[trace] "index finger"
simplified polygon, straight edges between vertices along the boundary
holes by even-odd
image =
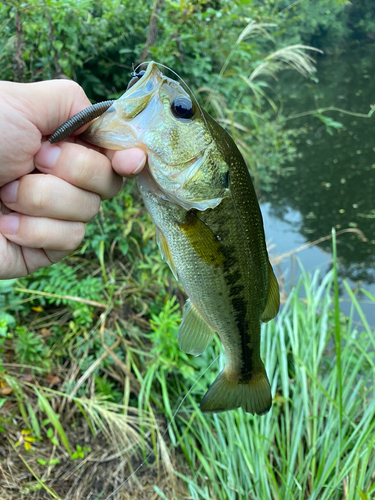
[[[69,80],[52,80],[50,81],[40,82],[25,84],[17,84],[5,82],[5,92],[11,95],[16,93],[17,100],[19,101],[19,109],[28,120],[36,126],[42,135],[49,135],[60,125],[69,118],[83,109],[91,105],[91,103],[82,89],[76,82]]]

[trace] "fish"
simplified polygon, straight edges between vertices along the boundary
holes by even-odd
[[[241,408],[247,413],[261,415],[267,413],[272,405],[271,388],[260,352],[261,322],[267,322],[278,314],[280,302],[279,287],[268,256],[261,212],[249,171],[239,150],[230,135],[205,111],[199,106],[191,91],[181,83],[165,75],[155,62],[150,62],[142,73],[135,73],[125,93],[108,108],[83,134],[84,140],[101,147],[116,150],[140,147],[147,153],[147,165],[136,179],[146,207],[156,227],[158,245],[173,274],[181,283],[188,297],[183,309],[183,315],[178,333],[178,342],[182,351],[197,356],[203,353],[217,333],[226,352],[226,364],[201,401],[200,407],[203,412],[220,412]]]

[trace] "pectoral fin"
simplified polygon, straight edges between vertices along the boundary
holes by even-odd
[[[203,262],[213,267],[219,267],[226,260],[221,250],[221,245],[210,228],[202,221],[199,218],[193,211],[187,213],[186,221],[183,223],[178,223],[180,228],[187,238],[191,246]]]
[[[161,230],[157,227],[156,235],[157,239],[157,243],[163,259],[166,261],[170,268],[177,281],[179,279],[178,278],[173,259],[168,244],[164,235]]]
[[[268,260],[268,292],[267,303],[265,308],[262,314],[261,319],[262,322],[266,322],[270,320],[276,316],[279,310],[280,304],[280,294],[277,280],[275,276],[271,265]]]
[[[188,299],[185,304],[183,317],[178,332],[178,341],[180,349],[185,352],[197,356],[202,354],[212,340],[214,333],[210,326],[206,323],[190,300]]]

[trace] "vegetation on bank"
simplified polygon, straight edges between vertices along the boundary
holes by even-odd
[[[223,364],[218,340],[199,358],[188,357],[177,348],[177,332],[185,295],[161,259],[155,241],[155,230],[130,180],[117,198],[104,202],[100,215],[89,225],[84,245],[65,261],[25,279],[0,282],[0,497],[6,500],[16,498],[106,498],[280,499],[370,499],[375,492],[374,417],[374,334],[348,285],[353,313],[348,319],[340,315],[333,289],[338,280],[334,272],[324,276],[304,274],[298,286],[285,299],[279,318],[263,327],[263,354],[275,396],[273,410],[264,417],[252,417],[240,411],[210,416],[200,414],[198,403]],[[301,45],[319,46],[324,37],[337,47],[360,27],[364,38],[374,31],[368,15],[356,20],[357,5],[350,10],[344,1],[288,2],[229,1],[163,2],[158,13],[158,33],[147,55],[171,67],[189,83],[212,114],[231,131],[244,154],[258,187],[265,189],[295,153],[294,140],[301,131],[286,128],[271,83],[281,69],[295,67],[313,79],[312,62]],[[79,81],[93,101],[116,97],[125,90],[132,64],[144,55],[155,2],[81,0],[9,1],[0,4],[0,78],[12,80],[33,81],[66,75]],[[354,323],[354,311],[361,317],[362,326]]]
[[[218,339],[201,357],[193,358],[181,352],[176,344],[181,312],[175,297],[181,294],[162,263],[147,257],[134,266],[132,276],[143,275],[143,283],[136,283],[119,263],[102,262],[108,281],[101,276],[103,289],[89,306],[79,297],[75,303],[66,296],[51,297],[20,288],[21,283],[3,282],[1,299],[9,303],[2,310],[11,312],[9,324],[2,318],[1,439],[3,448],[14,448],[11,466],[3,470],[2,498],[39,498],[40,490],[48,491],[55,498],[108,498],[116,488],[115,498],[160,498],[229,499],[261,498],[280,499],[370,499],[375,492],[375,443],[374,336],[349,285],[345,284],[353,302],[350,318],[340,315],[337,288],[337,276],[332,272],[325,276],[304,274],[296,288],[289,293],[277,320],[263,326],[262,353],[275,397],[272,411],[263,417],[251,417],[240,410],[211,416],[200,413],[199,401],[223,365],[222,348]],[[82,309],[87,306],[89,315],[97,320],[91,329],[84,324]],[[132,310],[130,295],[142,301],[143,314]],[[28,318],[18,322],[25,326],[14,329],[13,318],[28,310]],[[90,272],[86,265],[80,276],[83,283]],[[352,320],[356,310],[363,321],[358,325]],[[80,267],[77,255],[70,263],[74,269]],[[26,466],[30,473],[17,478]],[[47,302],[52,300],[61,301],[58,307]],[[375,305],[375,296],[367,295]]]

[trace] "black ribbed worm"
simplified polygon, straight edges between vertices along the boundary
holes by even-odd
[[[108,100],[93,105],[83,110],[77,114],[72,117],[56,129],[48,139],[51,144],[59,142],[65,139],[76,131],[81,127],[96,118],[102,115],[115,101],[113,100]]]

